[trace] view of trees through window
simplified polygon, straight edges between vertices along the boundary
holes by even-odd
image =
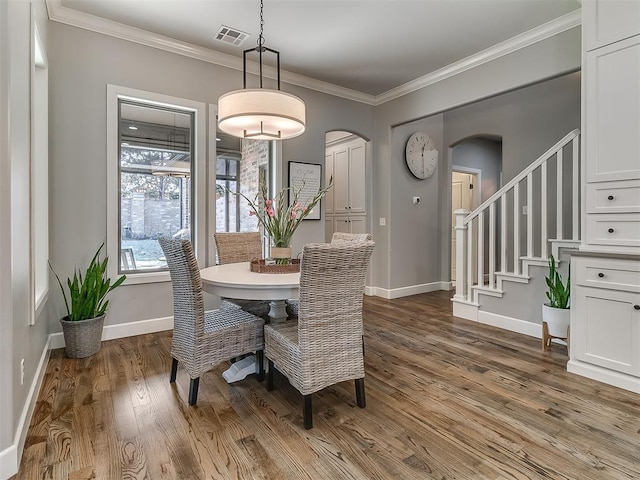
[[[247,201],[242,197],[233,193],[240,192],[249,198],[253,199],[259,190],[260,181],[269,184],[269,177],[271,154],[271,142],[260,140],[239,139],[218,133],[216,171],[216,232],[242,232],[259,231],[259,226],[256,218],[248,215],[249,211]]]
[[[190,239],[192,210],[191,201],[193,114],[190,112],[120,100],[119,106],[120,112],[119,137],[120,141],[120,269],[124,272],[151,271],[167,268],[164,255],[156,239],[162,236]]]

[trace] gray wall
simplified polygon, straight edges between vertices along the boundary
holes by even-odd
[[[481,185],[474,185],[474,188],[480,188],[480,201],[482,202],[486,200],[500,188],[500,176],[502,169],[502,152],[501,141],[492,140],[485,138],[476,137],[464,140],[457,144],[451,149],[452,169],[455,170],[460,167],[467,168],[472,168],[481,171],[480,177]]]
[[[439,205],[439,227],[432,230],[429,237],[417,244],[406,240],[408,236],[394,235],[397,223],[404,225],[395,212],[404,212],[396,207],[396,196],[406,187],[401,176],[394,174],[393,170],[402,157],[404,146],[394,138],[395,127],[402,125],[509,91],[580,69],[581,58],[580,28],[575,28],[417,91],[378,106],[375,113],[375,131],[373,155],[373,233],[376,240],[373,274],[374,284],[379,287],[390,288],[433,282],[432,269],[424,269],[416,279],[414,270],[403,271],[400,265],[407,265],[410,260],[433,254],[423,248],[425,244],[437,246],[438,258],[430,261],[439,262],[440,280],[449,278],[450,185],[450,161],[445,152],[441,155],[437,187],[427,182],[421,187],[428,196],[427,188],[436,188]],[[511,147],[524,155],[516,155],[517,166],[508,165],[510,152],[503,142],[503,169],[506,174],[513,175],[534,159],[528,156],[530,151],[542,153],[556,141],[569,131],[563,127],[554,135],[547,131],[545,122],[553,122],[554,109],[539,119],[538,127],[532,128],[527,108],[536,108],[536,101],[545,101],[534,96],[526,106],[504,107],[507,111],[512,110],[518,119],[512,126],[531,147]],[[445,113],[443,146],[447,147],[470,135],[490,133],[505,137],[498,132],[488,131],[486,121],[478,114],[478,122],[470,125],[468,133],[450,122],[463,119]],[[387,227],[378,226],[378,217],[387,217]],[[574,113],[579,119],[579,107]],[[550,100],[546,104],[553,107],[554,103]]]
[[[106,85],[111,84],[214,104],[223,93],[240,87],[242,73],[218,66],[54,22],[51,26],[51,48],[54,61],[51,68],[51,149],[50,153],[51,191],[51,258],[61,277],[67,276],[76,264],[83,264],[106,236]],[[324,164],[325,131],[337,129],[356,131],[370,137],[373,129],[372,107],[306,89],[284,85],[283,90],[300,96],[307,104],[307,129],[304,135],[282,143],[282,172],[281,185],[286,185],[287,161],[297,161]],[[111,293],[111,305],[106,321],[106,325],[170,316],[172,312],[171,285],[167,282],[124,286]],[[321,241],[324,237],[324,222],[304,222],[295,236],[294,251],[309,241]],[[55,300],[58,313],[62,313],[61,297],[56,293]],[[52,321],[51,331],[59,330],[57,323]],[[213,232],[213,226],[208,226],[207,231]]]
[[[3,387],[0,391],[0,453],[13,443],[20,418],[31,386],[34,381],[37,365],[44,351],[47,329],[47,304],[43,308],[43,312],[33,326],[29,325],[31,312],[30,263],[30,173],[29,169],[30,91],[29,75],[31,63],[30,52],[31,27],[30,4],[26,2],[3,2],[0,6],[0,58],[2,65],[0,72],[0,91],[2,111],[1,124],[7,128],[0,143],[0,170],[3,180],[11,178],[11,188],[2,188],[0,199],[0,245],[2,253],[0,287],[0,377]],[[47,50],[47,23],[44,2],[35,2],[33,12],[42,38],[43,46]],[[24,384],[20,385],[20,361],[25,358]]]
[[[391,248],[388,253],[392,264],[390,283],[390,289],[440,281],[438,256],[439,208],[438,178],[443,174],[440,167],[427,179],[419,180],[412,176],[407,167],[404,158],[406,143],[411,134],[418,131],[427,133],[434,142],[434,146],[441,156],[443,151],[443,115],[434,115],[429,118],[396,127],[392,131],[391,148],[394,153],[390,160],[390,182],[394,188],[389,216],[390,242]],[[419,204],[412,204],[413,196],[418,196],[422,199]],[[404,254],[408,252],[416,252],[413,256]]]
[[[580,127],[580,73],[576,72],[510,92],[469,105],[454,109],[445,113],[445,144],[449,146],[456,145],[460,140],[480,134],[502,137],[502,162],[503,184],[508,182],[558,141],[572,130]],[[442,258],[447,259],[447,263],[443,263],[442,276],[446,278],[450,262],[449,231],[445,226],[450,227],[450,215],[442,215],[443,223]],[[534,206],[539,205],[538,178],[535,176],[534,191]],[[570,161],[565,161],[565,179],[570,173]],[[526,216],[521,216],[520,224],[524,230],[526,224]],[[446,199],[446,212],[450,212],[451,198]],[[556,215],[552,213],[549,218],[550,225],[554,225]],[[534,222],[536,229],[540,219],[538,215],[534,215]],[[508,225],[509,233],[508,238],[512,238],[512,225]],[[521,190],[521,198],[526,198],[526,190]],[[568,219],[568,210],[564,215]],[[536,248],[540,247],[537,239]],[[565,208],[571,206],[566,202]]]

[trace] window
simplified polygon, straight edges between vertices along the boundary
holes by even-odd
[[[31,261],[31,285],[32,295],[31,324],[35,323],[48,292],[49,286],[49,272],[48,268],[49,250],[48,158],[48,74],[45,51],[37,27],[34,16],[32,11],[31,79],[31,136],[30,141],[31,155],[30,162],[31,178],[30,183],[31,205],[30,223]]]
[[[216,232],[243,232],[258,231],[259,226],[256,218],[248,215],[249,208],[245,199],[233,193],[241,192],[247,197],[253,199],[259,189],[260,182],[269,183],[272,155],[272,142],[262,140],[240,139],[218,132],[216,151]]]
[[[216,162],[216,231],[221,232],[240,232],[240,198],[230,192],[238,192],[239,182],[239,177],[240,159],[236,158],[231,158],[224,155],[218,155]]]
[[[204,126],[199,124],[204,116],[204,105],[194,102],[109,86],[109,133],[108,194],[108,253],[113,274],[127,274],[127,284],[169,279],[167,265],[157,238],[164,236],[192,240],[197,255],[207,242],[197,238],[198,230],[205,236],[204,215],[200,215],[202,228],[198,229],[196,221],[206,202],[206,178],[198,173],[205,172],[200,163],[204,162],[203,148],[198,149],[199,142],[204,143]]]
[[[164,236],[191,240],[192,222],[191,181],[192,173],[192,140],[194,113],[119,99],[120,180],[120,255],[120,272],[129,274],[143,271],[166,270],[167,265],[157,239]]]

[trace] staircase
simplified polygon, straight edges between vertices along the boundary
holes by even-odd
[[[456,292],[453,298],[453,315],[540,337],[541,328],[535,310],[539,310],[546,298],[539,285],[546,275],[549,256],[553,254],[556,259],[561,259],[564,251],[577,248],[580,243],[579,130],[573,130],[473,211],[459,210],[455,211],[456,247]],[[517,316],[505,316],[497,312],[496,300],[488,301],[488,297],[503,298],[510,288],[515,292],[509,300],[513,303],[515,295],[523,312],[529,309],[530,321]],[[538,287],[527,289],[524,296],[522,287],[518,288],[513,284],[529,284],[537,279]]]

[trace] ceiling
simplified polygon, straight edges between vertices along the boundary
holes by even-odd
[[[372,96],[382,94],[568,14],[580,8],[578,0],[391,0],[264,0],[264,37],[266,46],[280,51],[282,70]],[[259,29],[259,0],[47,0],[50,14],[53,6],[63,10],[87,26],[100,20],[90,15],[140,29],[241,59],[242,50],[256,46]],[[239,47],[215,40],[215,35],[222,24],[247,33],[251,36]]]

